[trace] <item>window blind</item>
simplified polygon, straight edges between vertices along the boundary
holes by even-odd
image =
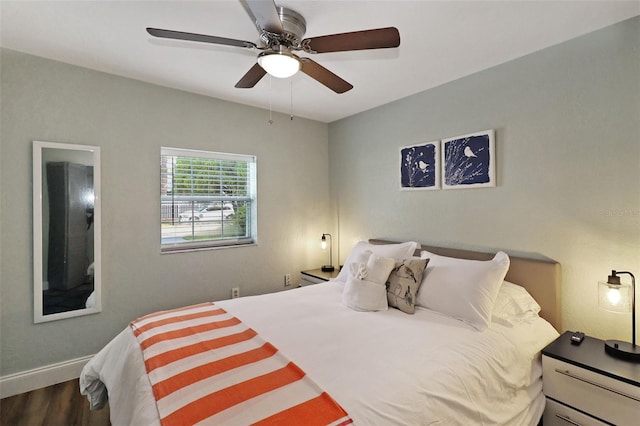
[[[161,152],[160,168],[161,180],[161,250],[165,252],[250,244],[255,242],[256,207],[256,156],[191,150],[162,147]]]

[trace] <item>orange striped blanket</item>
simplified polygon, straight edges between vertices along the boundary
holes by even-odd
[[[248,424],[271,425],[345,425],[353,423],[349,416],[327,393],[322,391],[303,371],[279,352],[274,346],[260,338],[254,330],[212,303],[206,303],[178,309],[151,314],[133,321],[130,325],[141,347],[146,368],[152,387],[162,425],[224,424],[241,425]]]

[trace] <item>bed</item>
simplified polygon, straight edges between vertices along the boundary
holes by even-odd
[[[348,421],[336,424],[385,425],[465,424],[492,425],[536,425],[541,418],[545,402],[542,390],[540,350],[557,337],[561,329],[559,267],[556,262],[509,256],[506,272],[492,297],[491,316],[486,325],[474,323],[476,311],[471,312],[471,320],[464,319],[469,310],[461,302],[452,304],[446,290],[438,289],[431,299],[441,299],[441,306],[424,307],[419,302],[428,279],[448,270],[445,280],[458,273],[447,269],[452,264],[457,270],[494,267],[500,254],[468,251],[371,240],[356,244],[338,278],[329,282],[282,292],[214,302],[225,314],[238,319],[300,368],[322,392],[328,394],[348,415]],[[80,380],[81,393],[87,396],[93,408],[101,408],[108,396],[112,424],[161,424],[158,406],[134,328],[127,327],[93,358],[84,368]],[[345,301],[346,288],[353,283],[356,268],[349,269],[349,265],[362,258],[363,253],[371,257],[395,254],[396,268],[403,261],[427,259],[420,289],[415,289],[413,314],[394,308],[364,311],[350,308]],[[254,424],[253,411],[268,402],[252,400],[203,420],[200,424]],[[527,297],[525,309],[514,313],[514,303],[522,305],[520,296]],[[295,424],[315,424],[312,418],[304,417]],[[233,410],[241,417],[224,417]],[[474,272],[463,276],[474,277]]]

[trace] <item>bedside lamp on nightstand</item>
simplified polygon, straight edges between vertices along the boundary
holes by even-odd
[[[330,257],[329,261],[330,260],[328,265],[323,265],[321,269],[324,272],[330,272],[334,271],[335,267],[332,265],[332,244],[331,235],[329,234],[324,233],[322,234],[321,243],[321,248],[326,251],[327,243],[326,237],[328,236],[329,238]]]
[[[605,351],[612,356],[629,360],[635,362],[640,362],[640,348],[636,344],[635,292],[635,278],[632,273],[624,271],[620,272],[614,270],[608,278],[607,282],[599,282],[599,289],[598,293],[599,305],[601,308],[611,312],[622,313],[628,312],[630,308],[632,315],[632,343],[615,340],[605,340]],[[631,276],[631,285],[621,283],[619,273]]]

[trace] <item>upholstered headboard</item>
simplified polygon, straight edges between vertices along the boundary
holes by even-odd
[[[541,307],[540,316],[547,320],[557,331],[562,332],[561,298],[560,276],[560,264],[551,260],[541,260],[515,256],[510,256],[510,267],[505,279],[523,287],[531,294]],[[477,260],[491,260],[496,253],[481,252],[423,245],[416,251],[426,250],[439,255],[464,259]],[[372,239],[368,241],[373,244],[386,244],[395,242],[381,239]]]

